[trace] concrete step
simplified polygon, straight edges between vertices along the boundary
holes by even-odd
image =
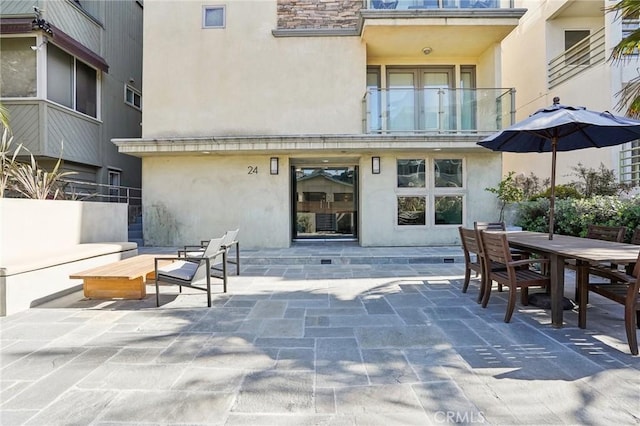
[[[143,233],[142,216],[138,214],[135,218],[134,222],[130,223],[128,227],[128,241],[137,243],[140,248],[144,244],[143,237]]]
[[[361,247],[356,244],[338,244],[334,246],[328,245],[320,246],[293,244],[291,248],[280,249],[246,250],[241,249],[240,256],[242,265],[320,265],[324,264],[345,265],[426,264],[464,263],[464,254],[459,246],[428,247]],[[231,256],[236,255],[232,251]]]
[[[280,249],[244,249],[241,242],[240,251],[240,262],[243,267],[248,266],[343,265],[393,265],[438,264],[464,264],[464,256],[460,246],[416,247],[361,247],[354,243],[334,243],[323,244],[307,244],[293,243],[291,247]],[[145,252],[163,254],[173,254],[177,253],[178,248],[172,247],[155,248],[151,247],[144,247]],[[233,248],[230,253],[231,260],[235,259],[235,251]]]
[[[139,231],[135,232],[129,231],[128,234],[128,238],[131,242],[132,239],[138,239],[142,240],[143,239],[143,235],[142,231]]]
[[[133,223],[128,226],[128,230],[131,231],[142,231],[142,223]]]
[[[144,246],[144,242],[142,238],[133,238],[129,237],[128,240],[129,242],[133,242],[137,243],[138,247],[139,248]]]
[[[254,256],[248,257],[241,254],[240,259],[242,265],[315,265],[331,264],[338,265],[363,265],[374,264],[378,265],[389,264],[433,264],[464,263],[464,255],[423,256],[415,256],[411,257],[405,256],[320,256],[298,257],[293,256],[287,257],[258,257]]]

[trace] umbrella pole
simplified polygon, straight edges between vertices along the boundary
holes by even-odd
[[[552,145],[552,159],[551,182],[550,202],[549,233],[549,240],[553,240],[554,221],[555,209],[555,184],[556,168],[557,140],[557,136],[554,136],[551,141]]]

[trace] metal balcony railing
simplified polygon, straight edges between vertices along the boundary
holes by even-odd
[[[551,60],[548,65],[548,83],[550,89],[568,80],[598,64],[605,62],[606,58],[605,51],[605,29],[603,27],[561,54]]]
[[[467,9],[490,8],[513,8],[513,0],[366,0],[365,4],[368,9],[383,10],[391,10],[442,9]]]
[[[436,88],[432,89],[397,88],[386,89],[370,88],[363,98],[363,131],[367,134],[415,133],[436,134],[456,134],[494,132],[515,123],[515,90],[503,88],[461,89]]]

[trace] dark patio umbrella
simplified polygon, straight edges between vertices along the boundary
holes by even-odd
[[[614,115],[606,111],[601,113],[588,110],[583,107],[577,107],[561,105],[557,96],[552,106],[537,111],[527,118],[478,142],[482,146],[495,151],[510,152],[552,152],[549,239],[553,239],[555,193],[556,151],[568,151],[589,148],[599,148],[621,144],[640,138],[640,121]]]

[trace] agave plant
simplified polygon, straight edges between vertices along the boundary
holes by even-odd
[[[30,153],[30,163],[24,163],[16,164],[11,173],[11,177],[13,184],[11,188],[18,192],[27,198],[38,199],[49,199],[47,198],[57,199],[62,192],[60,179],[70,175],[76,174],[76,172],[66,171],[60,171],[61,159],[60,157],[51,171],[47,171],[39,167],[33,155]]]
[[[9,114],[8,110],[5,106],[0,103],[0,125],[2,125],[5,129],[9,129],[10,128],[9,123]]]
[[[20,144],[12,154],[11,151],[11,145],[13,141],[13,137],[10,134],[9,128],[5,127],[3,130],[2,139],[0,145],[0,164],[1,168],[0,173],[0,198],[4,197],[5,191],[9,186],[12,176],[17,164],[16,157],[21,148]]]

